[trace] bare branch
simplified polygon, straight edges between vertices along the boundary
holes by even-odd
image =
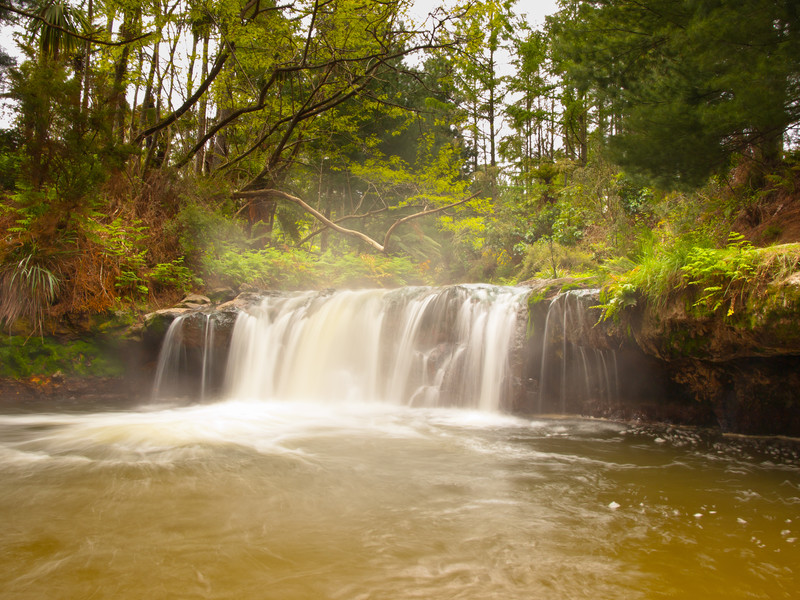
[[[300,198],[276,189],[253,191],[243,191],[235,193],[233,197],[253,200],[258,199],[285,199],[298,205],[327,227],[344,234],[360,239],[384,255],[390,239],[398,226],[414,219],[438,213],[470,201],[478,196],[481,192],[477,192],[469,197],[441,207],[421,211],[396,220],[385,233],[383,245],[360,231],[345,228],[325,216]],[[337,221],[345,220],[342,218]]]
[[[359,238],[378,251],[384,254],[384,247],[364,233],[342,227],[329,219],[301,199],[284,192],[277,190],[271,189],[251,192],[240,192],[234,195],[240,198],[261,198],[278,197],[295,203],[302,207],[304,210],[329,227],[341,233]]]

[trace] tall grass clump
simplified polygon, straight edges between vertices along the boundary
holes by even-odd
[[[627,307],[635,306],[641,298],[654,308],[659,309],[665,306],[672,295],[685,287],[686,283],[684,268],[690,260],[693,252],[697,249],[710,247],[711,243],[708,238],[696,234],[667,239],[662,239],[654,233],[642,238],[639,252],[630,260],[615,261],[606,265],[607,277],[606,283],[601,292],[603,318],[618,318],[620,311]]]
[[[43,326],[46,311],[57,298],[61,280],[34,249],[17,257],[7,257],[0,269],[0,322],[9,326],[21,318],[26,318],[30,322],[32,330],[43,334]]]

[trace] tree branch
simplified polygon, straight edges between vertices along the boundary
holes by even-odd
[[[382,253],[385,252],[384,247],[373,239],[361,232],[344,228],[330,220],[321,213],[299,198],[278,190],[272,189],[248,192],[239,192],[233,195],[239,198],[259,198],[278,197],[296,203],[315,218],[329,227],[341,233],[359,238],[375,249]]]
[[[478,196],[481,192],[477,192],[469,197],[445,206],[439,207],[434,209],[424,210],[402,218],[394,222],[386,232],[383,243],[384,252],[388,245],[391,236],[396,228],[400,225],[411,220],[444,211],[472,200]]]
[[[328,218],[301,199],[282,191],[274,189],[253,191],[243,191],[235,193],[233,197],[248,199],[262,199],[275,198],[287,200],[298,205],[327,227],[344,234],[360,239],[381,253],[385,254],[390,238],[398,226],[411,220],[441,212],[470,201],[478,196],[480,192],[477,192],[469,197],[447,205],[433,209],[424,210],[399,219],[392,224],[385,234],[383,244],[381,244],[372,238],[361,232],[343,227]]]
[[[219,54],[215,63],[211,71],[205,80],[200,85],[194,94],[180,107],[163,120],[149,128],[139,133],[133,141],[137,144],[147,137],[167,127],[176,121],[198,101],[205,92],[222,69],[230,54],[230,50],[224,50]]]
[[[333,222],[338,224],[344,221],[348,220],[369,218],[369,217],[388,211],[388,207],[385,207],[362,214],[351,214],[337,219]],[[328,225],[323,225],[323,226],[310,233],[296,244],[297,248],[301,246],[323,232],[328,229]]]

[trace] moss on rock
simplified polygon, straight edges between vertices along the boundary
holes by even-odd
[[[39,337],[7,336],[0,339],[0,377],[19,379],[61,373],[66,376],[79,377],[118,377],[124,375],[125,367],[119,348],[113,348],[114,344],[110,339],[92,338],[72,340],[49,337]]]

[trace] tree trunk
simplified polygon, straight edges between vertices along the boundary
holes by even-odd
[[[111,101],[113,108],[115,125],[117,132],[116,137],[120,143],[125,143],[126,100],[125,96],[126,90],[126,79],[131,45],[127,44],[123,46],[120,58],[115,66],[111,95]],[[136,35],[136,26],[141,14],[141,7],[133,11],[126,11],[121,29],[121,33],[124,40],[132,40]]]
[[[198,122],[197,139],[200,140],[206,135],[207,125],[207,96],[204,94],[200,101],[198,108]],[[210,32],[205,32],[203,39],[203,54],[201,63],[202,67],[201,81],[205,81],[208,76],[208,64],[209,42]],[[195,158],[195,172],[200,175],[205,171],[206,161],[205,145],[197,154]]]

